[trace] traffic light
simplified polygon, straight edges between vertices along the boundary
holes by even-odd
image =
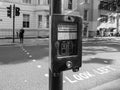
[[[7,6],[7,16],[11,18],[12,14],[12,6],[11,4],[8,8]]]
[[[20,8],[19,7],[15,7],[15,15],[18,16],[20,15]]]

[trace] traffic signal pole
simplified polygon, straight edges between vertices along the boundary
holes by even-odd
[[[119,10],[120,10],[117,4],[118,4],[118,1],[116,1],[116,11],[117,15],[116,20],[117,18],[116,22],[117,20],[117,24],[116,27],[117,25],[116,31],[117,29],[117,35],[115,36],[118,36],[119,32]]]
[[[59,73],[52,72],[51,68],[50,70],[49,68],[49,90],[63,90],[63,72],[59,72]],[[51,25],[55,23],[52,22],[52,16],[55,14],[61,14],[62,12],[62,0],[49,0],[51,1],[50,4],[50,9],[51,21]],[[51,43],[53,42],[51,41],[50,41]],[[50,48],[51,48],[51,47],[50,46]],[[50,52],[50,54],[51,54],[51,53]],[[52,59],[52,58],[51,57],[51,59]]]
[[[10,19],[12,16],[12,12],[13,14],[13,44],[15,41],[15,16],[19,16],[20,14],[20,8],[19,7],[15,7],[15,3],[13,6],[13,10],[12,7],[12,6],[11,4],[8,8],[7,6],[7,15]]]
[[[13,6],[13,44],[15,41],[15,3]]]
[[[117,19],[116,17],[117,21],[117,35],[118,37],[119,29],[119,14],[117,10]]]

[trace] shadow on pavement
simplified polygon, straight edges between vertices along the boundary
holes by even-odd
[[[44,60],[45,57],[48,57],[49,53],[49,49],[48,45],[46,46],[47,45],[43,45],[35,47],[33,46],[24,46],[24,48],[32,55],[31,59],[20,47],[16,47],[8,48],[7,47],[3,49],[4,48],[0,48],[0,63],[1,65],[8,64],[16,64],[29,62],[33,60],[33,59],[38,60]],[[115,52],[120,52],[120,50],[119,45],[118,45],[113,42],[102,42],[96,41],[100,43],[93,43],[95,41],[92,41],[92,43],[88,43],[83,44],[83,48],[82,52],[83,56],[91,55],[95,55],[99,53]],[[110,60],[98,58],[95,58],[87,61],[83,61],[83,63],[95,63],[108,64],[112,64],[112,61],[114,60]]]
[[[95,58],[85,61],[82,62],[86,64],[93,63],[106,64],[112,64],[113,60],[111,59],[104,59],[98,58]]]
[[[82,54],[84,56],[91,55],[95,55],[99,53],[103,53],[112,52],[118,52],[118,49],[112,47],[104,46],[90,46],[88,47],[83,47]]]
[[[33,60],[44,60],[45,57],[48,57],[49,53],[49,51],[48,46],[36,46],[38,47],[31,46],[27,46],[23,48],[27,51],[27,52],[25,52],[20,48],[22,47],[3,47],[5,48],[1,47],[0,48],[0,65],[17,64],[24,63],[25,63],[29,62]],[[29,55],[27,55],[27,53],[28,52],[29,52]],[[32,55],[32,57],[28,57],[31,55]]]
[[[93,54],[93,56],[97,54],[104,53],[111,53],[120,52],[120,48],[118,47],[120,47],[119,42],[115,43],[116,42],[109,42],[105,41],[107,42],[92,43],[87,43],[83,44],[82,55],[83,56],[88,56],[88,55],[92,56]],[[115,60],[109,59],[104,59],[104,57],[102,58],[90,58],[89,60],[85,61],[82,62],[86,64],[92,63],[107,64],[113,64],[111,63]]]

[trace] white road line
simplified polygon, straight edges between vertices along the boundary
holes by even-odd
[[[31,53],[27,52],[27,56],[28,55]]]
[[[91,58],[93,59],[97,57],[93,56]]]
[[[24,50],[25,50],[23,47],[21,48]]]
[[[31,61],[36,62],[36,60],[34,59]]]
[[[26,80],[24,80],[24,82],[29,82]]]
[[[108,61],[103,61],[106,63],[108,63]]]
[[[31,56],[33,55],[29,55],[29,58],[33,57]]]
[[[45,77],[49,77],[49,75],[47,74],[45,74]]]
[[[37,65],[37,68],[41,68],[42,66],[41,65]]]
[[[23,52],[28,52],[26,50]]]
[[[63,84],[64,83],[67,81],[63,80]]]
[[[29,54],[29,58],[32,58],[34,56],[30,55],[30,54],[26,49],[21,46],[21,48],[28,56]],[[41,66],[38,66],[38,68],[41,68]],[[36,60],[33,60],[34,63]]]
[[[31,56],[29,52],[27,52],[27,50],[22,47],[22,49],[28,56],[29,54],[29,58],[32,58],[32,54]]]

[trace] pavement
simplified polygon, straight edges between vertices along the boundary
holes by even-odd
[[[103,84],[89,90],[120,90],[120,79],[118,79],[113,81],[112,81],[104,84],[103,82]],[[31,39],[24,39],[24,43],[21,45],[42,45],[40,44],[44,45],[48,45],[49,44],[48,40],[50,39],[47,38],[35,38]],[[96,37],[94,38],[83,38],[83,40],[81,41],[85,42],[89,41],[93,41],[96,40],[94,41],[100,40],[104,40],[117,41],[117,42],[120,41],[120,37]],[[15,39],[15,40],[14,44],[12,39],[0,39],[0,46],[4,46],[15,45],[19,45],[20,44],[19,39]]]
[[[32,39],[24,39],[24,43],[22,43],[22,45],[26,45],[24,46],[29,45],[39,45],[43,44],[44,45],[48,45],[49,41],[48,43],[48,38],[34,38]],[[13,44],[13,39],[0,39],[0,46],[4,46],[15,45],[20,45],[21,43],[20,44],[20,40],[19,39],[15,39]]]
[[[39,45],[43,44],[43,45],[47,44],[48,45],[49,44],[48,40],[50,39],[46,38],[33,38],[31,39],[24,39],[24,43],[21,45]],[[95,37],[93,38],[83,38],[82,41],[85,42],[93,41],[104,40],[109,40],[112,41],[110,40],[115,41],[119,41],[120,39],[120,37]],[[10,45],[16,45],[20,44],[20,40],[19,39],[15,39],[14,43],[13,44],[13,39],[0,39],[0,46],[3,45],[3,46]]]
[[[96,37],[92,38],[83,38],[83,41],[87,41],[96,40],[94,41],[101,40],[107,40],[112,41],[110,40],[115,41],[119,41],[120,39],[120,37]]]
[[[103,84],[89,90],[120,90],[120,79],[116,79],[118,80],[114,80],[110,82],[106,83]],[[120,41],[120,37],[94,37],[96,38],[89,39],[85,39],[82,41],[92,41],[90,40],[95,41],[100,40],[98,41],[102,40],[107,41],[119,42]]]
[[[106,83],[91,89],[89,90],[120,90],[120,79],[119,79],[112,81],[108,83]]]

